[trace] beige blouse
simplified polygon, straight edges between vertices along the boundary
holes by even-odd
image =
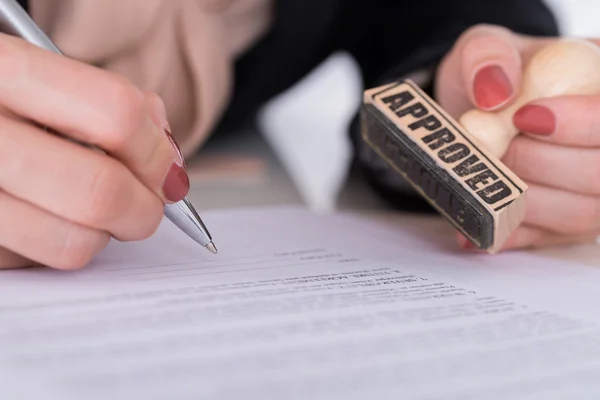
[[[203,143],[228,103],[232,87],[232,67],[236,57],[267,32],[272,16],[271,0],[30,0],[30,12],[35,20],[65,54],[71,57],[127,76],[142,89],[157,92],[165,102],[172,130],[185,155],[189,155]]]

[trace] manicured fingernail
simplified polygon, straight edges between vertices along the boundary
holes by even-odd
[[[516,127],[523,132],[538,135],[549,135],[555,132],[556,128],[556,118],[553,112],[547,107],[539,105],[526,105],[519,109],[515,114],[513,118],[513,122]]]
[[[465,239],[465,241],[461,244],[461,248],[465,250],[472,250],[476,249],[475,245],[470,241]]]
[[[478,71],[474,79],[473,87],[475,100],[478,106],[482,109],[487,110],[491,110],[500,106],[507,102],[513,96],[513,87],[508,77],[502,68],[496,65],[493,65],[484,67]]]
[[[187,168],[185,162],[185,160],[179,146],[178,145],[171,133],[169,129],[164,129],[164,131],[167,137],[174,148],[179,158],[180,164],[184,167],[182,168]]]
[[[170,168],[165,178],[163,185],[163,192],[166,199],[173,202],[177,202],[185,198],[189,191],[190,185],[189,178],[185,169],[177,163],[173,163]]]
[[[466,250],[474,250],[476,249],[475,245],[464,236],[461,234],[457,234],[456,239],[458,244],[461,249]]]

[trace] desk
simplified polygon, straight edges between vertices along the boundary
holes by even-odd
[[[199,211],[220,208],[232,208],[254,206],[305,205],[301,195],[266,141],[254,130],[249,129],[213,138],[199,154],[188,162],[192,188],[189,197]],[[350,175],[339,197],[338,210],[357,212],[379,220],[383,223],[398,226],[410,225],[428,235],[452,235],[453,231],[449,224],[437,216],[428,216],[397,212],[390,213],[383,202],[357,177]],[[531,250],[535,254],[545,257],[577,262],[588,265],[600,267],[600,245],[592,244]],[[232,171],[225,168],[219,168],[219,158],[226,164],[228,159],[239,163],[240,171]]]

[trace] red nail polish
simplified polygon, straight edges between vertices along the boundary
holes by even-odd
[[[184,168],[177,163],[173,163],[170,168],[165,178],[163,185],[163,192],[166,199],[173,202],[177,202],[185,198],[189,191],[190,185],[189,178]]]
[[[513,96],[513,88],[509,79],[502,68],[496,65],[492,65],[483,68],[476,74],[473,87],[475,100],[478,106],[485,110],[491,110],[500,106],[508,101]]]
[[[457,232],[456,237],[457,241],[460,248],[464,250],[475,250],[476,248],[474,244],[463,235]]]
[[[475,245],[470,241],[467,240],[463,245],[462,248],[465,250],[472,250],[476,249]]]
[[[526,105],[519,109],[514,115],[513,120],[514,125],[521,131],[527,133],[541,135],[551,135],[556,129],[556,119],[554,113],[547,107],[539,105]]]
[[[171,133],[168,129],[164,129],[164,131],[169,140],[176,151],[180,159],[180,164],[185,168],[187,168],[185,162],[185,160],[179,146],[178,145]]]
[[[467,250],[471,250],[475,249],[475,247],[473,243],[469,240],[463,237],[462,236],[459,240],[459,245],[462,249]]]

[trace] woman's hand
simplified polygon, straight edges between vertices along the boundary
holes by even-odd
[[[157,228],[163,216],[164,204],[181,200],[189,191],[189,183],[181,156],[168,132],[168,125],[162,101],[155,95],[143,92],[121,77],[43,50],[13,37],[0,34],[0,268],[14,268],[41,265],[62,269],[73,269],[85,266],[108,242],[111,237],[125,241],[141,240],[151,235]],[[45,131],[44,127],[68,137],[98,146],[106,151],[110,156],[91,150]]]
[[[514,114],[514,124],[523,134],[513,140],[502,160],[515,173],[529,185],[525,221],[506,242],[505,249],[571,244],[593,240],[600,232],[600,93],[596,96],[567,96],[538,100],[525,105]],[[442,63],[438,72],[436,94],[441,105],[456,118],[473,107],[489,111],[500,110],[510,105],[518,95],[521,87],[522,70],[532,56],[553,39],[525,37],[496,26],[477,26],[465,33]],[[458,235],[459,244],[465,248],[472,247],[462,235]]]

